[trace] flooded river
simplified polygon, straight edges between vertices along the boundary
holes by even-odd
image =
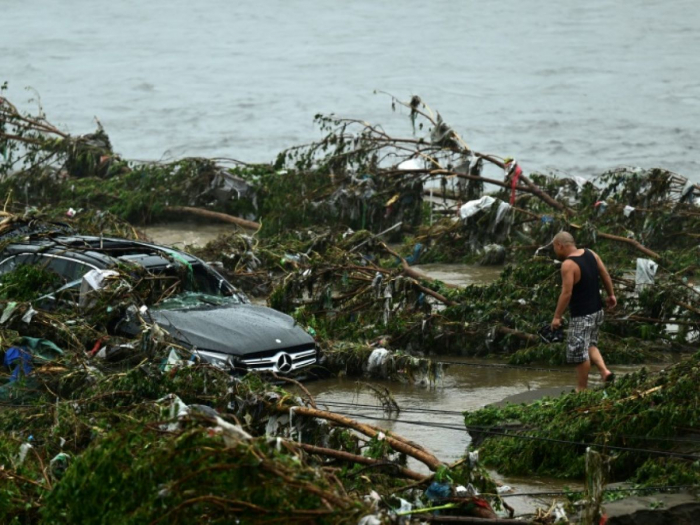
[[[152,160],[185,156],[232,157],[247,161],[271,161],[281,149],[321,138],[311,119],[317,113],[332,113],[382,124],[389,135],[411,135],[407,111],[392,112],[389,97],[371,95],[375,89],[390,91],[405,101],[416,93],[442,114],[475,150],[518,157],[526,172],[558,170],[571,175],[592,176],[617,165],[664,166],[698,180],[700,131],[695,118],[700,104],[700,30],[700,10],[694,0],[544,2],[540,0],[461,2],[404,0],[336,2],[270,0],[266,2],[127,0],[4,1],[0,3],[0,84],[9,81],[9,97],[23,109],[37,106],[25,102],[36,93],[24,91],[25,85],[37,89],[49,120],[76,135],[95,130],[94,115],[103,123],[117,151],[129,158]]]

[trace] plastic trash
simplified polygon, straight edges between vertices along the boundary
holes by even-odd
[[[503,246],[496,244],[489,244],[484,247],[484,255],[478,263],[483,266],[487,266],[502,265],[505,261],[507,255],[507,251]]]
[[[377,272],[374,277],[372,282],[372,286],[375,292],[377,298],[379,298],[381,294],[381,286],[383,279],[383,274],[379,272]]]
[[[37,312],[32,306],[30,306],[22,317],[21,321],[27,324],[30,324],[34,316]]]
[[[186,361],[180,358],[178,354],[174,348],[171,348],[167,358],[164,361],[162,365],[162,370],[166,373],[179,367],[183,365],[192,364],[190,361]]]
[[[376,510],[381,502],[381,498],[375,490],[371,490],[369,494],[363,496],[363,500],[367,503],[370,504],[373,510]]]
[[[66,215],[67,217],[72,218],[77,214],[76,210],[71,207],[67,210]]]
[[[500,200],[498,208],[496,212],[496,216],[494,221],[491,226],[491,231],[494,231],[497,225],[502,222],[508,212],[511,208],[511,205]]]
[[[11,347],[5,352],[4,361],[4,365],[12,370],[9,382],[15,382],[20,379],[20,375],[27,376],[32,372],[33,368],[31,363],[32,357],[25,347]]]
[[[402,170],[418,170],[424,168],[420,161],[416,158],[411,158],[400,163],[397,167],[397,169]]]
[[[681,193],[680,202],[691,203],[694,201],[694,195],[695,185],[691,181],[687,181]]]
[[[386,371],[386,365],[390,358],[391,354],[386,348],[376,348],[370,355],[367,366],[368,373],[371,375],[375,374],[380,375],[384,375]]]
[[[421,243],[416,243],[414,247],[413,251],[411,255],[405,258],[406,261],[410,266],[418,264],[423,246]]]
[[[513,491],[513,488],[508,485],[505,485],[497,487],[497,492],[499,495],[502,494],[509,493]]]
[[[631,214],[635,211],[635,207],[629,206],[631,205],[626,205],[623,210],[623,213],[625,217],[630,217]]]
[[[451,496],[452,488],[451,483],[441,483],[434,481],[430,485],[423,494],[431,501],[435,501],[447,498]]]
[[[504,165],[505,179],[506,181],[510,180],[511,186],[510,206],[515,205],[516,190],[519,180],[522,175],[523,171],[515,159],[508,157],[504,160]]]
[[[17,462],[18,466],[23,464],[25,460],[28,453],[33,447],[29,442],[25,442],[20,446],[20,450],[17,458]]]
[[[554,513],[555,523],[559,522],[561,520],[564,522],[568,522],[568,518],[565,510],[562,503],[557,503],[557,504],[554,508]]]
[[[463,221],[481,211],[490,208],[497,199],[496,198],[486,195],[479,199],[470,201],[461,206],[459,212],[460,217]]]
[[[6,323],[10,318],[14,312],[17,307],[17,303],[13,301],[8,302],[0,318],[0,324]]]
[[[115,270],[107,270],[93,269],[85,274],[82,278],[80,286],[79,307],[84,309],[92,307],[96,302],[95,293],[105,287],[107,278],[120,275]]]
[[[58,479],[60,479],[65,472],[68,467],[71,458],[68,454],[61,452],[51,459],[50,464],[50,468],[52,475]]]
[[[647,286],[655,284],[655,275],[658,268],[658,264],[652,260],[648,259],[637,258],[637,263],[635,279],[635,289],[638,290],[642,289]]]
[[[409,502],[402,498],[399,498],[400,505],[398,509],[395,509],[396,514],[400,516],[406,516],[410,514],[414,506]]]
[[[455,489],[455,496],[465,498],[470,497],[479,496],[479,492],[470,482],[466,487],[461,485],[457,486]]]

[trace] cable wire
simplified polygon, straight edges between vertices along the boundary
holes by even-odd
[[[453,366],[469,366],[485,368],[510,369],[521,370],[538,371],[573,374],[571,370],[547,368],[541,367],[532,367],[526,366],[505,364],[485,363],[464,362],[458,361],[434,361],[435,363]]]
[[[671,437],[641,436],[621,434],[616,434],[616,437],[627,439],[633,439],[651,441],[668,442],[687,443],[700,445],[700,438],[696,439],[688,439]],[[352,408],[356,407],[367,410],[386,410],[383,406],[337,401],[325,401],[316,399],[318,403],[328,406],[336,406]],[[464,416],[464,412],[459,411],[413,408],[401,408],[400,412],[420,414],[423,413],[429,414],[452,415]],[[492,427],[479,427],[473,426],[471,428],[488,430]],[[388,418],[382,418],[386,420],[402,422],[407,421]],[[541,428],[533,427],[536,429],[541,430]]]
[[[542,441],[561,444],[566,444],[584,447],[590,447],[621,451],[681,458],[683,459],[700,460],[700,456],[692,454],[628,447],[604,444],[579,442],[568,440],[510,433],[491,430],[484,428],[470,427],[459,427],[447,424],[432,423],[419,421],[399,420],[391,420],[394,422],[426,427],[460,431],[469,433],[471,428],[473,432],[505,437],[537,441]],[[370,420],[384,421],[386,419],[371,416],[364,414],[337,412],[337,414],[354,417],[363,417]]]

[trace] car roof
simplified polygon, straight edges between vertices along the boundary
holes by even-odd
[[[74,259],[99,267],[113,266],[119,262],[131,262],[146,268],[153,268],[164,267],[172,263],[172,259],[189,264],[196,264],[201,262],[198,258],[181,251],[166,247],[139,241],[106,237],[72,235],[70,236],[57,236],[29,239],[11,243],[4,248],[2,252],[3,258],[13,255],[32,253],[45,253],[68,256]]]

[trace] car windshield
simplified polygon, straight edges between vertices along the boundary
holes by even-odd
[[[156,304],[153,308],[159,310],[176,310],[196,308],[201,308],[206,305],[215,307],[242,304],[242,302],[236,295],[230,296],[218,296],[195,292],[186,291],[169,297]]]
[[[163,268],[148,269],[150,273],[158,276],[161,283],[158,290],[154,290],[155,294],[154,307],[160,309],[178,309],[200,307],[205,305],[220,306],[246,303],[245,297],[234,289],[230,284],[202,264],[195,263],[185,267],[179,266],[170,266]]]

